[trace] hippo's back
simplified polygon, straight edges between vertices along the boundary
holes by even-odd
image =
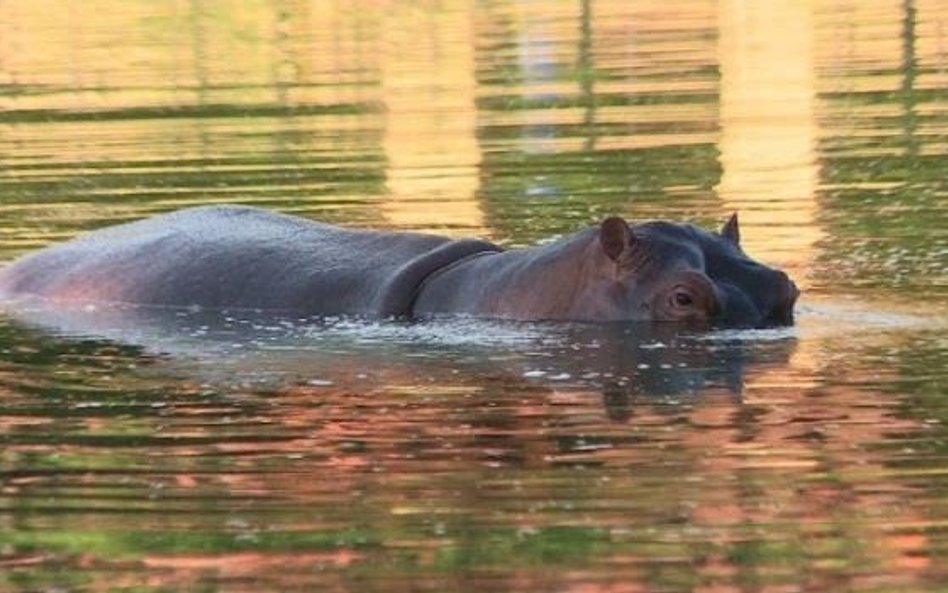
[[[281,309],[310,314],[367,313],[400,313],[401,302],[392,310],[378,310],[384,300],[391,308],[392,290],[412,292],[411,281],[423,279],[429,267],[442,265],[443,256],[431,259],[430,254],[468,250],[450,248],[450,239],[431,235],[346,229],[255,208],[236,206],[214,206],[188,209],[106,229],[40,251],[16,261],[0,272],[0,291],[9,294],[31,294],[60,300],[83,301],[113,301],[155,305],[190,305]],[[393,279],[403,277],[408,272],[410,282],[392,285]]]

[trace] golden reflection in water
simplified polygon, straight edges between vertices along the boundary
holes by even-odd
[[[805,288],[805,274],[815,256],[815,245],[824,235],[818,224],[818,205],[816,199],[819,172],[814,151],[818,132],[815,114],[815,80],[812,33],[814,27],[813,6],[811,0],[773,0],[766,2],[744,2],[740,0],[719,0],[719,57],[721,74],[720,109],[721,138],[719,144],[723,174],[717,189],[726,210],[740,212],[743,245],[751,255],[784,268]]]
[[[382,215],[395,226],[418,228],[446,226],[450,228],[461,227],[458,234],[466,234],[484,227],[484,216],[477,198],[481,154],[476,135],[477,118],[475,100],[476,88],[473,19],[474,4],[472,0],[462,0],[451,3],[395,3],[389,6],[383,23],[380,61],[382,90],[385,109],[383,147],[387,162],[386,183],[389,194],[382,203]]]
[[[695,100],[685,102],[648,100],[649,95],[669,93],[697,97],[711,97],[716,93],[717,81],[713,73],[716,30],[714,0],[676,0],[673,4],[663,0],[638,0],[624,3],[627,9],[626,53],[617,55],[607,50],[596,52],[597,65],[608,65],[610,54],[621,60],[631,75],[622,80],[624,87],[618,88],[608,81],[597,82],[597,91],[611,93],[623,92],[632,97],[640,97],[646,100],[633,100],[621,113],[632,132],[610,138],[598,144],[600,148],[615,149],[648,150],[673,146],[700,146],[716,142],[714,127],[708,124],[717,117],[715,101]],[[606,31],[597,31],[596,39],[604,39]]]
[[[816,256],[816,244],[824,235],[817,223],[819,212],[817,198],[819,175],[815,152],[818,132],[815,116],[815,65],[813,57],[813,7],[810,0],[776,0],[748,4],[739,0],[719,0],[719,58],[721,74],[720,103],[721,138],[719,142],[722,176],[717,189],[726,210],[740,213],[742,245],[751,256],[786,270],[802,289],[807,289],[807,273]],[[814,388],[820,372],[820,350],[814,340],[802,340],[793,353],[790,364],[801,377],[798,389]],[[756,404],[761,394],[771,393],[773,386],[786,381],[787,368],[779,368],[745,380],[745,401]]]
[[[63,3],[50,0],[23,2],[0,2],[0,35],[3,39],[2,81],[43,88],[43,93],[23,93],[10,102],[19,109],[94,109],[171,106],[204,101],[246,103],[273,99],[273,67],[278,27],[276,9],[265,4],[240,3],[233,0],[216,3],[214,7],[198,2],[124,2],[117,0],[91,0],[81,3]],[[251,87],[233,90],[234,80]]]

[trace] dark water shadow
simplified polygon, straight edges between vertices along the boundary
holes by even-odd
[[[147,372],[180,376],[211,386],[271,390],[293,385],[364,391],[394,384],[438,389],[490,382],[520,389],[591,391],[601,393],[609,416],[621,420],[638,398],[679,400],[697,397],[708,390],[725,391],[740,399],[745,374],[756,365],[786,363],[796,346],[793,329],[700,333],[669,325],[617,324],[525,323],[464,318],[452,318],[413,323],[345,318],[295,318],[253,311],[224,311],[115,305],[63,306],[32,300],[5,304],[11,331],[32,332],[41,343],[86,344],[94,360],[96,348],[121,349],[126,356],[150,361]]]

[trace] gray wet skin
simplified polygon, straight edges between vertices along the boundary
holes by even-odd
[[[678,321],[709,326],[763,326],[792,324],[797,290],[786,274],[749,259],[740,248],[737,218],[733,216],[717,234],[686,224],[652,222],[631,226],[616,216],[550,244],[508,251],[479,239],[458,241],[432,235],[346,229],[255,208],[233,206],[192,208],[102,230],[21,258],[0,271],[0,294],[31,295],[72,302],[120,302],[155,305],[281,310],[306,315],[352,315],[417,317],[456,314],[527,320],[624,321]]]
[[[471,256],[430,278],[414,305],[417,314],[456,313],[519,319],[562,319],[588,321],[678,321],[704,326],[731,327],[761,327],[792,324],[798,289],[785,273],[750,259],[740,248],[738,220],[734,214],[716,234],[685,223],[651,222],[631,226],[619,217],[608,218],[598,225],[542,247]]]

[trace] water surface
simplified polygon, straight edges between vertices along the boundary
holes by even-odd
[[[0,590],[7,591],[792,591],[941,591],[948,580],[948,332],[948,184],[943,173],[948,141],[948,9],[938,0],[869,1],[585,0],[226,2],[93,1],[69,4],[45,1],[0,2],[0,261],[99,227],[199,203],[246,203],[340,224],[483,237],[514,247],[572,232],[607,215],[688,220],[712,229],[739,210],[744,247],[752,256],[789,271],[804,291],[795,329],[699,333],[664,328],[513,323],[459,319],[417,324],[341,319],[291,319],[234,312],[49,307],[39,302],[6,303],[0,321]]]

